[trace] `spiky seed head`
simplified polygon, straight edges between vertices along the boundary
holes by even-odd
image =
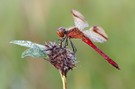
[[[66,48],[62,48],[57,44],[53,42],[50,42],[44,45],[47,47],[47,51],[50,51],[48,52],[49,54],[48,53],[49,58],[49,62],[56,68],[61,71],[62,75],[65,75],[66,76],[68,71],[74,68],[76,63],[76,60],[74,52],[73,52],[70,50]]]

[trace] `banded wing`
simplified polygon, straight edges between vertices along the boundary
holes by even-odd
[[[71,13],[73,17],[75,25],[79,30],[83,30],[84,28],[89,26],[89,25],[86,20],[84,16],[79,12],[75,10],[72,10]]]
[[[104,28],[102,28],[98,26],[94,26],[92,27],[88,30],[83,31],[85,36],[87,37],[94,42],[97,42],[102,43],[107,41],[108,40],[108,36],[107,35],[103,29]]]

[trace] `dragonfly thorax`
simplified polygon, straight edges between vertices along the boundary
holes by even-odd
[[[67,32],[65,27],[61,27],[57,29],[57,33],[59,37],[64,37],[65,36]]]

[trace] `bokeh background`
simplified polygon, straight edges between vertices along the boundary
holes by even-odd
[[[0,89],[62,89],[62,85],[60,76],[58,71],[51,65],[46,61],[42,59],[38,58],[33,58],[29,57],[21,60],[21,54],[26,48],[15,45],[8,44],[12,40],[28,40],[42,44],[49,41],[56,41],[58,38],[56,31],[60,26],[69,27],[74,25],[73,20],[70,13],[71,9],[75,9],[80,11],[84,15],[91,26],[95,25],[99,25],[103,27],[107,33],[109,37],[108,43],[100,44],[96,43],[96,45],[112,58],[114,60],[118,63],[122,70],[117,70],[107,63],[102,57],[80,40],[73,40],[75,45],[78,50],[76,55],[78,63],[76,68],[68,73],[68,79],[67,77],[68,85],[68,89],[135,89],[135,9],[134,0],[0,0]]]

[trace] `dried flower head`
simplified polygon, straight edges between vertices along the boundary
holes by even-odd
[[[68,71],[74,68],[76,63],[76,60],[74,52],[73,52],[70,50],[66,48],[61,47],[57,44],[53,42],[48,42],[50,43],[46,43],[45,46],[46,50],[45,50],[49,58],[48,62],[49,61],[53,66],[54,64],[54,67],[61,71],[62,75],[66,76]]]

